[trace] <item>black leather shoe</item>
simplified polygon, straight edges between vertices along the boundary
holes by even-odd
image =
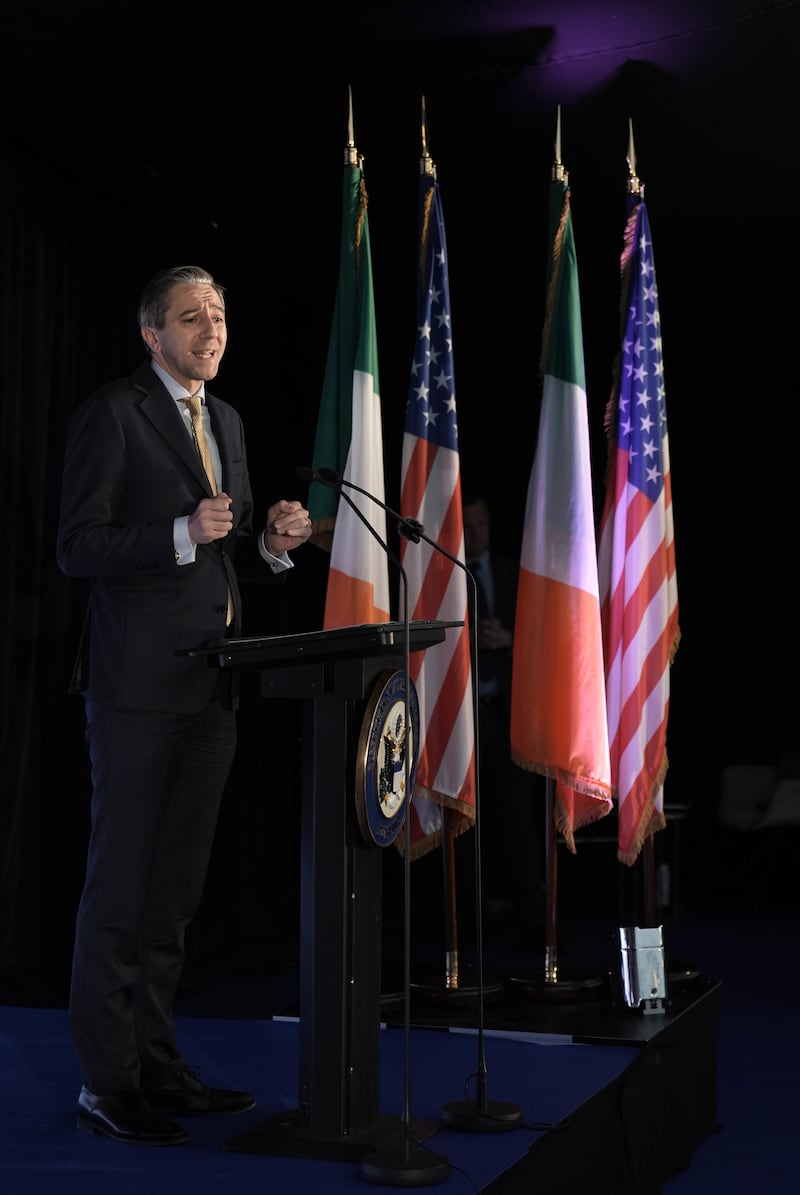
[[[171,1075],[157,1086],[143,1088],[143,1095],[148,1105],[160,1113],[182,1116],[209,1116],[238,1114],[254,1107],[257,1100],[249,1093],[206,1086],[189,1067],[185,1067]]]
[[[127,1092],[110,1095],[96,1095],[83,1085],[78,1102],[77,1127],[82,1130],[103,1135],[124,1143],[152,1145],[175,1145],[187,1142],[190,1136],[182,1126],[161,1115],[150,1107],[139,1092]]]

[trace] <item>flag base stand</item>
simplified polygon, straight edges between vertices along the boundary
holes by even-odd
[[[511,976],[509,981],[513,989],[520,990],[530,997],[537,999],[551,1001],[572,1001],[577,999],[594,997],[603,991],[606,986],[605,978],[600,976],[575,977],[571,978],[560,976],[556,980],[540,977]]]
[[[668,985],[670,990],[685,984],[692,984],[700,978],[701,972],[695,963],[687,960],[669,960],[668,967]]]
[[[566,974],[559,968],[556,947],[548,945],[545,949],[545,957],[543,973],[536,976],[510,976],[509,983],[513,990],[522,991],[525,995],[536,999],[550,1001],[569,1001],[597,996],[606,989],[607,977],[601,974]]]
[[[449,957],[443,970],[432,966],[418,970],[410,985],[412,996],[424,1002],[451,1005],[477,1006],[482,997],[484,1002],[500,1000],[506,993],[505,982],[499,979],[485,976],[479,984],[476,969],[471,967],[461,968]]]
[[[477,975],[472,967],[454,972],[446,968],[442,970],[431,963],[428,967],[419,968],[409,984],[409,996],[419,1003],[469,1007],[476,1006],[483,995],[484,1002],[497,1003],[508,994],[505,981],[496,977],[484,977],[482,988],[478,983]],[[391,1012],[402,1007],[405,1001],[405,991],[391,975],[385,975],[380,997],[381,1010]]]

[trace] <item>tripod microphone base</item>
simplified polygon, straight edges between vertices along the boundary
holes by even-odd
[[[435,1185],[446,1181],[451,1176],[451,1167],[447,1158],[434,1152],[405,1143],[400,1150],[383,1149],[367,1155],[361,1162],[361,1174],[364,1179],[379,1185],[409,1187]]]
[[[472,1132],[499,1132],[511,1130],[520,1127],[522,1116],[522,1109],[518,1105],[504,1101],[489,1100],[483,1108],[478,1103],[470,1101],[458,1101],[445,1104],[442,1109],[442,1118],[445,1126],[454,1130]]]

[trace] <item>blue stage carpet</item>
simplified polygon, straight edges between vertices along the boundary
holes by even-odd
[[[252,1111],[239,1117],[185,1121],[192,1141],[173,1149],[129,1147],[76,1130],[75,1108],[80,1078],[68,1031],[66,1010],[0,1007],[0,1067],[2,1071],[2,1114],[0,1118],[0,1191],[7,1195],[165,1195],[180,1189],[203,1193],[231,1191],[231,1195],[298,1195],[362,1192],[376,1181],[363,1177],[359,1161],[334,1162],[304,1157],[239,1152],[226,1147],[235,1139],[298,1107],[298,1024],[294,1019],[243,1020],[184,1017],[179,1020],[179,1038],[186,1057],[207,1083],[253,1090],[259,1102]],[[449,1162],[445,1184],[452,1195],[475,1195],[516,1165],[540,1139],[564,1132],[574,1112],[624,1074],[642,1052],[631,1046],[576,1043],[567,1035],[493,1032],[484,1036],[488,1099],[520,1106],[521,1126],[507,1131],[479,1133],[437,1129],[424,1145]],[[471,1030],[417,1029],[383,1028],[381,1035],[381,1114],[387,1117],[440,1124],[443,1105],[476,1098],[477,1035]]]

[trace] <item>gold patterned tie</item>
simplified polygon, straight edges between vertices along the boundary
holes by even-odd
[[[194,395],[182,399],[190,411],[193,437],[214,495],[218,494],[220,489],[215,474],[209,447],[203,426],[202,411],[202,401],[199,395]],[[226,621],[226,625],[230,625],[233,620],[234,609],[232,595],[229,589],[228,594]]]
[[[215,475],[211,456],[203,425],[202,412],[202,401],[199,394],[182,399],[190,411],[193,437],[198,452],[200,456],[212,490],[215,495],[220,491]]]

